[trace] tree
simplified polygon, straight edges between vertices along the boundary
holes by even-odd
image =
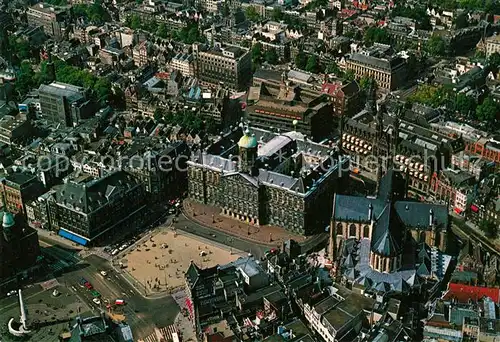
[[[498,228],[495,224],[494,222],[486,220],[482,220],[479,225],[479,227],[485,234],[487,238],[493,239],[497,238],[498,234]]]
[[[495,102],[491,96],[488,96],[483,102],[483,103],[477,106],[476,110],[476,114],[477,118],[483,122],[493,122],[497,117],[500,112],[500,109],[496,102]]]
[[[159,121],[164,115],[164,110],[162,108],[158,107],[157,107],[154,112],[154,117],[155,121]]]
[[[437,35],[433,35],[429,40],[426,45],[425,48],[428,53],[433,56],[441,56],[445,55],[446,51],[446,43],[443,38]]]
[[[257,42],[252,48],[252,62],[255,64],[260,64],[262,60],[262,44],[259,42]]]
[[[222,13],[223,17],[228,18],[230,14],[230,10],[229,6],[227,2],[225,2],[223,7],[222,9]]]
[[[360,88],[365,90],[369,88],[370,86],[371,85],[375,87],[376,87],[376,83],[374,79],[370,77],[366,76],[363,76],[359,81]]]
[[[141,28],[142,24],[141,20],[139,16],[135,14],[134,14],[127,18],[126,24],[132,29],[137,29]]]
[[[314,73],[318,71],[319,64],[318,63],[317,56],[315,55],[310,55],[307,61],[306,68],[305,66],[306,71]]]
[[[278,22],[284,19],[284,15],[280,7],[275,7],[272,12],[271,15],[272,20]]]
[[[384,44],[389,42],[389,37],[386,30],[383,28],[373,27],[369,27],[365,32],[364,36],[364,40],[365,44],[370,45],[374,43],[384,43]]]
[[[255,7],[253,6],[248,6],[245,11],[245,15],[248,20],[253,21],[258,21],[260,17]]]
[[[455,27],[456,29],[460,29],[465,28],[469,26],[468,17],[466,13],[464,12],[462,12],[456,17],[455,22]]]
[[[341,75],[341,71],[338,65],[334,60],[333,62],[329,63],[327,67],[326,68],[325,72],[329,74],[336,74],[334,75],[339,76]]]
[[[33,88],[39,86],[38,82],[30,62],[22,62],[20,66],[19,70],[15,84],[15,89],[22,95],[26,94]]]
[[[351,81],[355,80],[356,76],[354,71],[352,70],[347,70],[344,74],[344,79],[347,81]]]
[[[494,52],[494,53],[490,55],[488,59],[488,63],[493,70],[498,70],[500,67],[500,55],[498,52]]]
[[[168,36],[168,30],[165,23],[160,23],[156,32],[156,35],[162,38],[167,38]]]
[[[265,57],[264,57],[266,61],[267,62],[274,65],[278,63],[279,59],[279,58],[275,50],[276,49],[268,49],[265,54]]]
[[[307,58],[304,52],[302,50],[296,55],[295,60],[295,65],[298,69],[302,69],[303,70],[306,68]]]
[[[465,114],[474,113],[476,109],[477,104],[474,98],[468,96],[463,93],[456,94],[454,106],[455,111],[457,111],[462,114]]]

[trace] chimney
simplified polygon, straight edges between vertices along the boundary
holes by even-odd
[[[368,217],[369,221],[372,221],[373,217],[373,206],[371,202],[369,205]]]
[[[434,222],[434,213],[432,207],[429,211],[429,226],[433,226]]]

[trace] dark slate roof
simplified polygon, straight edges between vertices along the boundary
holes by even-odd
[[[394,205],[399,217],[405,226],[410,227],[415,227],[425,228],[429,226],[429,215],[431,208],[434,216],[434,222],[437,227],[446,228],[448,225],[448,210],[446,206],[433,204],[408,201],[397,201]]]
[[[130,175],[123,171],[118,171],[104,177],[87,182],[78,183],[72,181],[65,183],[55,195],[56,202],[60,205],[85,213],[90,213],[102,207],[112,200],[115,196],[120,196],[128,191],[137,185],[137,181]]]
[[[365,222],[369,222],[369,206],[373,205],[373,214],[376,221],[372,238],[372,250],[384,255],[393,255],[402,249],[403,242],[403,232],[405,228],[418,228],[425,229],[429,228],[429,217],[431,209],[434,216],[434,224],[441,229],[446,229],[448,225],[448,211],[447,206],[402,200],[404,196],[404,180],[400,172],[389,170],[381,180],[378,196],[374,198],[361,197],[344,195],[336,195],[333,214],[333,220]]]
[[[371,248],[372,250],[380,255],[389,256],[397,255],[401,251],[403,244],[403,235],[404,230],[393,208],[391,203],[388,203],[381,214],[377,219],[376,225],[373,232]]]

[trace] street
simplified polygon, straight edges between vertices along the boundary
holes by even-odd
[[[124,299],[126,304],[115,312],[125,315],[127,323],[131,326],[136,338],[145,337],[153,332],[155,326],[164,327],[174,323],[175,318],[180,310],[170,295],[162,298],[148,299],[143,297],[121,274],[114,271],[109,261],[95,255],[90,255],[67,269],[57,279],[60,284],[68,288],[84,301],[96,314],[101,310],[106,310],[105,299],[112,303],[117,299]],[[41,243],[44,252],[48,252],[53,256],[69,261],[75,258],[75,252],[60,246],[50,246],[45,242]],[[88,289],[79,285],[81,278],[84,278],[91,283],[95,290],[102,294],[101,305],[97,305],[92,301],[93,297]],[[99,272],[104,270],[108,273],[105,278]]]
[[[223,246],[225,249],[231,248],[234,250],[240,250],[253,255],[257,258],[261,258],[270,247],[261,245],[251,241],[244,240],[229,234],[224,233],[219,230],[203,226],[200,225],[190,220],[182,213],[181,213],[174,224],[175,229],[187,232],[198,236]]]

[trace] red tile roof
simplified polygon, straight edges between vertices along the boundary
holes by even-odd
[[[324,83],[321,90],[324,93],[328,93],[326,94],[332,95],[342,86],[337,83]]]
[[[449,283],[448,289],[443,298],[445,300],[454,298],[461,303],[467,303],[469,300],[476,301],[484,297],[489,297],[496,303],[500,303],[500,288],[492,288],[475,286],[471,286],[455,283]]]

